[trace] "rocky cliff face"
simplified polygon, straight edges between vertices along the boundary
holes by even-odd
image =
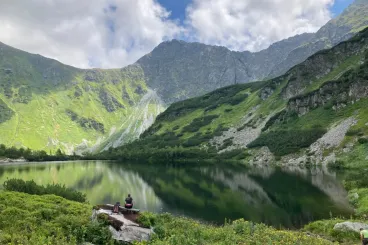
[[[363,70],[367,69],[367,65],[363,65],[361,69],[362,74],[358,75],[357,73],[353,74],[353,72],[344,75],[344,77],[340,80],[335,82],[331,82],[327,83],[317,90],[302,96],[289,100],[287,108],[288,111],[295,112],[300,116],[307,114],[311,110],[320,107],[324,106],[328,109],[330,107],[335,110],[345,107],[349,104],[351,104],[363,98],[368,98],[368,74]]]
[[[368,0],[358,0],[336,18],[330,21],[316,33],[303,34],[275,43],[267,49],[256,53],[231,51],[223,47],[211,46],[198,43],[188,43],[176,40],[162,43],[149,54],[138,60],[137,64],[143,68],[148,86],[156,90],[165,102],[169,103],[196,96],[202,95],[217,88],[239,83],[262,80],[268,78],[276,77],[283,74],[296,65],[302,62],[313,54],[323,49],[329,48],[342,41],[346,40],[368,25]]]

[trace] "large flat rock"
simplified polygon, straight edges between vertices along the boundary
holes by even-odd
[[[103,213],[109,215],[109,220],[117,221],[119,222],[114,222],[114,227],[110,225],[109,229],[112,235],[113,239],[124,242],[128,243],[132,243],[136,241],[148,241],[153,233],[154,230],[141,227],[136,223],[126,217],[125,218],[125,214],[113,214],[111,210],[103,209],[94,210],[92,215],[92,219],[96,219],[97,215]],[[123,224],[119,227],[116,227],[115,223],[116,224]]]

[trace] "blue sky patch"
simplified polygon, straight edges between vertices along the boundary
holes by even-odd
[[[173,19],[177,19],[181,21],[182,22],[184,21],[186,16],[186,12],[185,11],[187,7],[192,1],[193,0],[158,0],[159,3],[169,11],[171,12],[171,14],[170,18]]]
[[[335,2],[331,9],[331,11],[334,17],[335,16],[341,14],[345,8],[347,8],[350,4],[354,2],[354,0],[335,0]]]

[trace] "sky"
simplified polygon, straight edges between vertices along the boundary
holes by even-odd
[[[161,42],[173,39],[180,39],[191,42],[196,41],[208,44],[224,46],[232,50],[241,51],[247,50],[255,52],[267,48],[270,44],[292,36],[306,32],[315,32],[332,18],[342,12],[354,0],[77,0],[0,0],[0,41],[9,45],[32,53],[36,53],[58,60],[63,63],[82,68],[98,67],[103,68],[119,68],[133,63],[138,59],[149,52]]]

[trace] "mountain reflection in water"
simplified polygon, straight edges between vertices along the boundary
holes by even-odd
[[[170,212],[220,224],[227,220],[232,220],[242,218],[256,222],[261,222],[278,227],[298,228],[311,221],[335,216],[349,216],[352,211],[346,199],[346,192],[336,175],[325,169],[319,169],[285,168],[281,169],[268,167],[257,168],[233,167],[204,167],[176,168],[142,164],[116,163],[98,161],[76,162],[58,163],[34,163],[23,165],[16,165],[0,166],[0,184],[9,178],[33,179],[37,184],[60,183],[86,193],[90,204],[122,202],[128,193],[132,194],[137,208],[157,212]]]

